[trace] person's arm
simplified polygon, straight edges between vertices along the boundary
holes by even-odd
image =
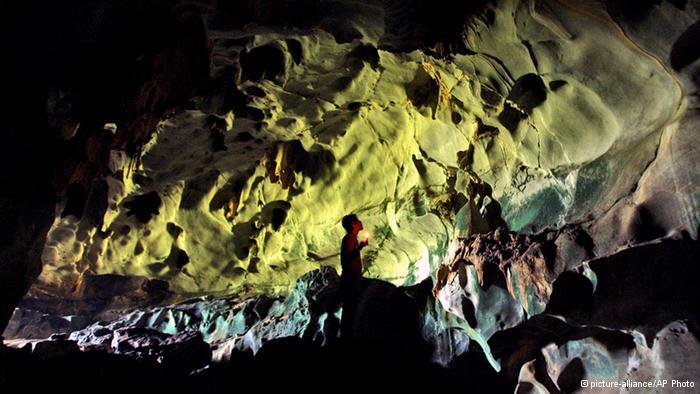
[[[368,239],[364,239],[363,241],[359,242],[357,249],[360,250],[368,245]]]
[[[343,246],[343,252],[347,254],[351,258],[355,258],[360,256],[360,250],[366,246],[368,242],[364,241],[358,243],[356,240],[348,239]]]

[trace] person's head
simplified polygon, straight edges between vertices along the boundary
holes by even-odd
[[[361,222],[355,214],[350,214],[343,217],[342,221],[342,225],[345,230],[349,233],[356,233],[362,230],[363,226]]]

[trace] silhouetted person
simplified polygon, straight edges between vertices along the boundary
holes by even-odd
[[[362,269],[363,267],[360,252],[368,243],[368,237],[358,242],[357,238],[359,233],[363,228],[362,222],[353,214],[345,216],[342,220],[342,224],[347,233],[342,239],[340,252],[342,273],[341,272],[340,282],[343,305],[343,310],[341,322],[341,337],[345,339],[351,339],[353,323],[357,307],[357,303],[361,288],[362,280]]]

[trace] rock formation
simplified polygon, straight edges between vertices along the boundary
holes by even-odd
[[[45,5],[39,2],[3,3],[7,89],[13,104],[4,120],[2,192],[0,196],[0,327],[8,345],[2,357],[15,363],[14,372],[74,362],[94,372],[93,360],[114,376],[143,367],[173,384],[213,391],[231,367],[261,377],[267,367],[302,359],[330,376],[332,363],[361,363],[410,375],[428,385],[523,393],[576,392],[582,381],[698,380],[698,235],[700,221],[698,88],[700,81],[700,1],[546,0],[423,1],[333,0],[132,2],[120,0]],[[338,245],[343,234],[340,218],[354,211],[373,235],[363,254],[365,280],[353,329],[359,342],[354,349],[339,339]],[[387,377],[374,370],[364,377],[394,387]],[[303,369],[297,365],[286,371],[290,378]],[[328,376],[308,378],[333,384]],[[668,385],[657,392],[676,392]]]

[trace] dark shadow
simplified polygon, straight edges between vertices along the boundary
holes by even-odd
[[[292,59],[296,64],[300,64],[303,58],[303,48],[301,44],[298,40],[294,39],[286,39],[285,41],[287,45],[287,49]]]
[[[423,68],[420,68],[413,79],[406,88],[406,94],[413,105],[417,108],[426,107],[432,109],[432,115],[434,116],[438,104],[439,96],[439,87],[437,84]]]
[[[242,79],[245,80],[257,81],[263,79],[273,80],[284,73],[285,69],[285,64],[284,53],[280,48],[270,45],[265,45],[253,48],[249,51],[241,53],[240,58],[240,62],[242,70]]]
[[[670,57],[671,66],[677,71],[694,62],[700,57],[700,20],[694,23],[685,30],[679,37],[673,45],[671,50]]]
[[[498,117],[499,120],[509,131],[514,132],[520,122],[529,116],[534,108],[542,104],[547,99],[547,89],[541,77],[535,74],[526,74],[518,79],[513,86],[508,96],[503,110]]]
[[[573,393],[581,388],[581,382],[585,376],[586,371],[582,361],[578,356],[569,362],[560,374],[557,380],[557,384],[564,393]]]
[[[183,191],[179,207],[182,209],[194,209],[197,205],[201,203],[215,185],[219,177],[219,172],[216,170],[212,170],[207,173],[192,179],[186,182]]]
[[[159,209],[162,202],[160,197],[156,191],[152,191],[144,194],[139,195],[124,203],[124,206],[127,210],[127,215],[129,216],[134,215],[141,223],[148,223],[152,217],[159,214]]]
[[[379,54],[377,48],[371,44],[366,44],[362,43],[357,46],[349,53],[348,57],[358,59],[362,61],[367,62],[375,71],[378,67],[379,63]]]
[[[576,311],[589,311],[593,301],[593,285],[587,277],[581,274],[571,271],[566,271],[559,275],[553,284],[552,292],[548,303],[544,312],[550,314],[559,315],[567,317]]]
[[[79,219],[82,217],[85,205],[86,199],[85,191],[82,185],[73,183],[67,187],[65,195],[66,203],[61,215],[62,218],[67,216],[72,215]]]

